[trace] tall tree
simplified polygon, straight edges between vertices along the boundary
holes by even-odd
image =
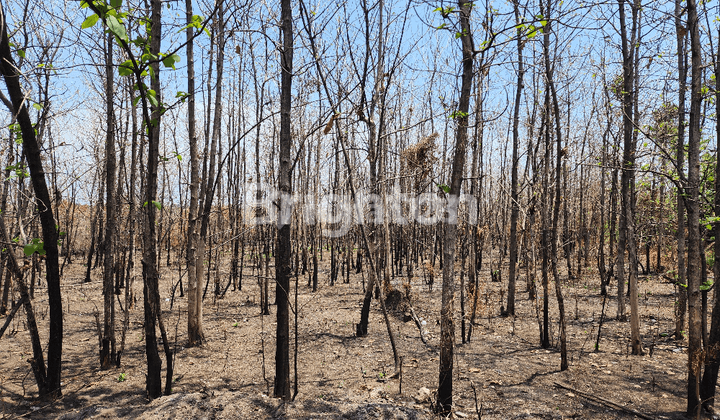
[[[515,316],[515,304],[518,250],[518,240],[517,229],[519,213],[518,173],[519,155],[519,115],[522,95],[522,91],[524,87],[523,40],[522,18],[520,16],[518,0],[514,0],[513,3],[515,18],[518,26],[516,31],[517,43],[517,55],[518,59],[517,70],[517,82],[515,100],[513,105],[512,138],[513,143],[512,154],[511,181],[511,194],[510,239],[510,254],[508,288],[508,294],[506,314],[510,316]]]
[[[149,116],[145,110],[145,121],[148,127],[147,134],[148,151],[147,158],[147,169],[145,181],[144,205],[143,248],[142,270],[144,282],[143,294],[145,329],[145,342],[147,361],[146,389],[148,398],[153,399],[161,396],[161,360],[158,353],[156,329],[161,312],[159,290],[159,276],[157,266],[157,258],[156,207],[157,200],[160,121],[162,111],[159,105],[161,92],[159,77],[159,63],[155,62],[149,65],[153,71],[151,78],[151,88],[155,93],[156,97]],[[162,7],[161,0],[151,0],[150,53],[156,55],[160,53],[161,29],[161,13]],[[167,377],[167,383],[171,383],[171,377]]]
[[[27,162],[42,230],[43,248],[45,252],[46,276],[48,295],[50,324],[47,357],[47,370],[42,359],[31,361],[36,372],[36,378],[42,379],[38,383],[41,396],[59,397],[61,393],[61,378],[63,335],[63,311],[60,285],[58,251],[58,232],[44,170],[40,146],[29,113],[25,93],[20,83],[19,69],[12,55],[8,33],[8,17],[0,3],[0,70],[6,85],[12,112],[20,128],[24,157]],[[39,377],[38,372],[43,372]]]
[[[198,261],[198,247],[199,240],[197,223],[199,195],[199,161],[196,131],[195,96],[194,51],[194,44],[193,29],[191,25],[193,18],[192,0],[186,0],[186,15],[188,28],[186,30],[187,83],[188,95],[188,128],[190,163],[190,200],[188,212],[187,246],[186,255],[188,274],[188,346],[198,346],[204,341],[204,334],[202,320],[202,288],[198,285],[202,278],[198,276],[198,266],[202,264],[202,260]]]
[[[275,361],[276,367],[274,389],[274,395],[285,400],[290,400],[289,359],[289,293],[291,269],[291,227],[290,223],[291,207],[290,195],[292,191],[292,162],[290,154],[292,145],[291,128],[292,75],[293,67],[293,29],[291,0],[281,0],[281,29],[283,37],[283,44],[281,54],[280,142],[278,187],[280,194],[280,210],[278,214],[278,247],[275,260],[276,268],[276,295],[277,311],[276,350]]]
[[[114,131],[115,132],[113,100],[114,96],[114,72],[112,55],[114,42],[112,32],[106,36],[106,59],[105,63],[106,77],[105,93],[106,97],[106,131],[105,154],[106,211],[104,269],[103,278],[104,320],[100,354],[101,369],[108,369],[116,362],[115,313],[114,286],[114,278],[116,271],[114,267],[116,227],[116,217],[115,195],[116,191],[115,180],[116,167]]]
[[[622,94],[623,126],[623,155],[621,181],[622,208],[620,220],[620,229],[617,259],[618,301],[624,300],[625,268],[625,251],[628,256],[628,277],[631,311],[631,345],[633,354],[640,355],[644,353],[640,338],[639,327],[637,273],[637,251],[634,224],[634,204],[633,189],[631,184],[634,180],[636,147],[634,132],[633,108],[634,98],[638,93],[634,85],[636,69],[635,64],[636,45],[640,7],[639,1],[635,0],[631,5],[632,21],[632,26],[630,38],[628,38],[626,23],[625,0],[619,0],[619,9],[621,44],[623,61]],[[624,320],[625,314],[620,312],[620,304],[618,317]]]
[[[451,412],[453,396],[453,379],[455,328],[454,330],[455,253],[457,234],[457,221],[450,217],[445,222],[445,234],[443,248],[443,255],[444,261],[441,306],[441,326],[438,393],[437,398],[437,411],[442,415],[447,415]],[[461,64],[462,68],[461,85],[458,108],[452,113],[456,123],[455,146],[450,183],[448,206],[448,214],[457,216],[458,207],[466,156],[469,108],[473,77],[474,56],[475,52],[470,23],[470,19],[473,3],[465,0],[458,0],[459,37],[461,41],[462,60]]]
[[[200,224],[199,239],[197,243],[197,281],[200,283],[205,274],[204,261],[206,251],[211,212],[217,186],[221,177],[221,166],[217,165],[218,145],[220,141],[222,120],[223,99],[222,95],[224,69],[225,41],[224,0],[216,0],[216,6],[215,31],[218,37],[210,42],[217,43],[217,61],[215,87],[214,112],[210,142],[209,153],[207,146],[207,136],[206,138],[205,153],[203,164],[203,182],[200,193],[201,204],[199,204],[199,212]],[[209,130],[209,121],[206,129],[206,137]],[[198,311],[202,315],[202,310],[198,307]],[[212,47],[210,53],[212,56]]]
[[[159,75],[160,69],[160,61],[151,57],[159,57],[162,32],[161,14],[162,10],[161,0],[150,0],[150,12],[148,32],[149,38],[138,38],[138,42],[144,42],[143,49],[150,52],[137,57],[131,48],[125,25],[114,7],[94,2],[83,2],[81,7],[88,7],[102,20],[121,47],[128,60],[120,65],[121,74],[133,77],[135,82],[133,86],[139,92],[147,145],[147,165],[144,182],[143,201],[143,236],[142,259],[145,346],[147,361],[146,390],[148,398],[154,399],[162,395],[161,372],[162,363],[159,356],[157,345],[157,328],[159,327],[165,352],[167,376],[164,393],[169,394],[171,390],[173,366],[172,354],[162,320],[159,287],[159,276],[157,264],[157,234],[156,211],[162,206],[157,197],[158,183],[159,143],[161,117],[164,111]],[[145,84],[145,74],[150,74],[150,87]],[[83,28],[90,19],[94,19],[90,26],[99,19],[91,16],[83,24]],[[175,60],[175,56],[171,54],[170,59]]]
[[[699,194],[700,176],[700,146],[701,134],[700,130],[702,97],[702,62],[697,5],[695,0],[687,0],[687,24],[690,37],[691,59],[691,90],[688,138],[688,181],[685,190],[685,201],[687,212],[688,263],[687,267],[688,319],[688,359],[687,416],[694,416],[699,409],[700,401],[699,382],[701,377],[702,359],[702,339],[701,334],[700,287],[702,275],[700,258],[705,258],[701,250],[699,222],[700,216]]]
[[[550,240],[552,253],[552,271],[555,282],[556,296],[559,311],[560,325],[561,370],[566,370],[568,366],[566,342],[566,331],[564,301],[561,286],[561,281],[558,270],[558,225],[560,216],[562,168],[564,155],[562,147],[562,135],[559,105],[553,75],[553,68],[550,62],[550,28],[545,29],[543,39],[545,72],[546,80],[552,99],[552,112],[555,117],[556,155],[554,200],[552,222],[552,231]],[[550,19],[551,9],[551,1],[547,1],[544,13],[545,19]],[[548,117],[547,135],[549,136],[551,123]],[[549,139],[545,146],[549,148],[550,144]],[[547,103],[548,114],[551,112]],[[545,164],[550,165],[549,159]],[[570,269],[567,274],[570,275]]]
[[[716,296],[713,308],[710,334],[708,338],[707,348],[711,349],[707,353],[701,386],[700,395],[703,406],[709,409],[714,406],[715,393],[718,375],[720,368],[720,351],[712,350],[720,348],[720,300],[716,290]],[[712,52],[712,61],[715,78],[715,114],[720,116],[720,35],[719,37],[718,50]],[[720,190],[720,165],[715,164],[715,182],[714,213],[716,217],[720,215],[720,194],[716,193]],[[713,267],[714,279],[720,279],[720,262],[716,259]],[[716,220],[714,227],[714,238],[720,238],[720,220]],[[713,251],[715,256],[720,255],[720,240],[715,240]],[[716,120],[716,138],[720,138],[720,121]],[[716,149],[716,163],[720,158],[720,148]],[[711,44],[712,49],[712,37]]]
[[[686,100],[686,89],[687,71],[686,46],[687,29],[683,24],[682,16],[684,8],[681,0],[675,0],[675,20],[677,44],[678,97],[678,129],[677,133],[675,169],[678,173],[681,180],[685,180],[684,169],[685,152]],[[686,276],[686,220],[685,202],[682,192],[678,189],[677,196],[677,229],[676,233],[677,251],[677,279],[678,301],[675,306],[676,310],[675,340],[684,340],[685,318],[687,303]]]

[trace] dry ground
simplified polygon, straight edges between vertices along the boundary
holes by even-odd
[[[164,269],[161,284],[165,322],[176,352],[173,394],[148,403],[144,393],[145,371],[141,300],[133,307],[122,368],[104,371],[98,369],[98,342],[94,311],[102,308],[101,269],[93,271],[94,281],[84,285],[81,264],[73,265],[63,280],[65,315],[63,398],[53,402],[39,401],[27,358],[32,356],[22,310],[0,342],[0,417],[37,419],[134,418],[157,419],[183,418],[230,419],[271,418],[397,418],[418,419],[433,418],[430,403],[417,398],[420,388],[436,389],[438,376],[439,312],[439,278],[432,293],[419,277],[411,285],[414,309],[427,323],[429,343],[423,345],[414,322],[403,322],[401,312],[390,317],[404,365],[402,378],[388,378],[393,372],[392,354],[379,306],[374,300],[368,337],[354,338],[362,300],[362,274],[352,274],[350,284],[327,285],[328,271],[320,272],[321,289],[315,294],[305,287],[307,277],[300,277],[298,369],[299,393],[295,402],[284,405],[272,397],[275,315],[260,317],[258,286],[246,268],[242,291],[228,291],[225,298],[214,301],[208,292],[204,320],[207,343],[201,348],[186,348],[186,300],[178,297],[170,309],[171,280],[177,281],[178,268]],[[560,373],[560,353],[554,349],[541,349],[534,306],[524,289],[524,277],[520,281],[516,319],[499,317],[501,284],[489,282],[489,272],[481,273],[480,314],[471,343],[455,346],[455,417],[493,419],[578,418],[615,419],[635,416],[586,397],[584,392],[659,419],[681,417],[685,408],[686,344],[662,336],[673,329],[673,286],[651,277],[640,282],[642,330],[647,356],[628,355],[629,323],[615,321],[616,299],[609,299],[599,352],[593,352],[602,301],[597,289],[597,276],[592,274],[563,288],[568,315],[569,370]],[[43,287],[38,289],[34,303],[45,342],[47,335],[47,298]],[[552,292],[553,338],[557,337],[557,305]],[[219,277],[226,282],[228,269],[223,265]],[[563,383],[581,392],[558,388],[556,383]],[[141,297],[140,279],[134,285],[136,296]]]

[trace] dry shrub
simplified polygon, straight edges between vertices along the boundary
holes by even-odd
[[[435,153],[436,146],[435,141],[439,136],[439,133],[433,133],[415,144],[408,147],[401,152],[401,171],[404,175],[413,177],[416,186],[431,173],[433,165],[437,160]]]

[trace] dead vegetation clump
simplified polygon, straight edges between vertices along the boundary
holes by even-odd
[[[436,146],[435,141],[440,135],[437,133],[433,133],[417,143],[408,147],[401,152],[401,171],[403,175],[412,177],[416,188],[417,188],[422,180],[426,179],[431,172],[433,165],[437,160],[435,153]]]

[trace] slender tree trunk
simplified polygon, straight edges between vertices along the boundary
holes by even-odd
[[[52,205],[43,167],[41,151],[26,104],[25,95],[20,84],[20,77],[10,49],[7,28],[7,15],[0,4],[0,71],[3,75],[12,106],[21,130],[24,157],[27,161],[42,229],[45,257],[50,321],[47,360],[47,381],[45,389],[41,389],[41,396],[59,397],[61,393],[61,377],[63,334],[63,314],[60,284],[57,240],[58,236]]]
[[[716,287],[712,316],[710,332],[706,349],[707,353],[700,392],[704,407],[709,408],[714,406],[715,392],[720,364],[720,300],[718,292]],[[716,115],[720,115],[720,63],[718,60],[720,57],[720,44],[718,44],[719,49],[713,56],[713,67],[715,78],[715,107]],[[715,192],[720,191],[720,165],[716,165],[715,170]],[[714,279],[720,279],[720,263],[716,256],[713,268]],[[716,193],[714,201],[714,212],[716,216],[720,215],[720,194]],[[714,229],[714,234],[715,238],[720,238],[720,222],[715,222]],[[716,239],[714,245],[714,256],[720,255],[720,242]],[[716,138],[720,138],[720,122],[716,121]],[[720,157],[720,148],[716,152],[716,162]]]
[[[161,396],[162,392],[161,375],[161,361],[157,347],[157,326],[160,315],[159,276],[157,268],[157,254],[156,207],[153,203],[157,200],[159,145],[161,111],[159,107],[152,107],[151,116],[152,124],[145,113],[145,124],[148,128],[147,133],[148,150],[144,197],[143,255],[142,266],[144,283],[143,294],[144,299],[145,343],[147,362],[146,389],[148,398],[152,400]],[[161,25],[161,14],[162,6],[160,0],[151,0],[151,34],[150,53],[155,54],[160,53]],[[154,72],[151,82],[151,87],[157,94],[160,102],[159,64],[152,64]]]
[[[464,0],[458,0],[459,22],[462,34],[461,38],[462,50],[462,75],[459,102],[455,120],[457,125],[456,130],[455,149],[452,168],[449,197],[447,212],[454,220],[446,220],[445,224],[443,280],[440,321],[441,325],[438,392],[437,397],[437,411],[442,415],[447,415],[451,412],[453,397],[453,377],[455,332],[454,328],[455,254],[457,231],[457,208],[461,191],[462,179],[464,172],[466,154],[469,105],[473,80],[474,48],[472,34],[470,26],[471,3]]]
[[[519,213],[518,174],[518,168],[519,158],[518,154],[519,142],[519,121],[520,103],[524,86],[523,48],[524,40],[522,39],[523,31],[520,27],[516,30],[518,54],[518,69],[517,82],[512,125],[513,138],[511,184],[511,194],[510,239],[510,253],[507,306],[506,310],[506,314],[510,316],[515,316],[515,303],[518,251],[518,247],[517,228]],[[519,26],[522,21],[520,17],[518,0],[513,2],[516,21]]]
[[[563,167],[563,159],[564,155],[562,147],[562,132],[560,122],[560,111],[553,76],[553,72],[550,63],[550,33],[551,29],[546,27],[544,33],[544,52],[546,80],[549,86],[552,97],[553,111],[555,118],[556,150],[555,185],[555,192],[552,221],[552,232],[551,236],[552,256],[552,270],[555,283],[556,298],[558,303],[560,323],[561,371],[567,370],[568,366],[566,339],[566,333],[564,300],[561,287],[561,280],[558,271],[558,235],[561,200],[561,187]],[[544,15],[550,20],[550,1],[548,1]],[[570,269],[567,274],[570,275]],[[548,161],[545,165],[549,165]]]
[[[114,82],[113,53],[114,35],[108,34],[106,41],[106,120],[107,128],[105,150],[106,172],[106,210],[104,270],[103,281],[104,313],[104,322],[100,353],[100,364],[102,369],[108,369],[116,362],[115,313],[114,286],[114,268],[116,224],[115,200],[114,193],[116,192],[115,179],[116,168],[114,131],[115,127],[113,102],[114,96]]]
[[[198,346],[204,341],[204,334],[202,320],[202,288],[198,286],[201,279],[198,275],[198,265],[202,265],[203,255],[198,253],[199,243],[197,220],[198,216],[199,188],[200,181],[199,176],[199,161],[196,130],[195,101],[194,52],[193,30],[191,26],[186,30],[187,50],[187,80],[189,97],[188,98],[188,124],[190,155],[190,200],[188,214],[187,247],[186,253],[188,274],[188,346]],[[186,0],[186,13],[188,25],[192,22],[193,15],[192,0]]]
[[[623,64],[623,92],[622,96],[623,114],[623,140],[624,144],[621,180],[622,208],[620,223],[620,236],[618,254],[618,301],[625,299],[623,288],[625,280],[625,251],[627,251],[629,264],[628,277],[631,311],[631,339],[632,353],[639,356],[644,353],[639,331],[639,318],[637,276],[637,250],[634,227],[634,201],[632,183],[634,179],[636,146],[633,134],[633,98],[637,93],[634,86],[636,69],[634,57],[638,20],[639,6],[637,2],[631,5],[632,13],[632,20],[631,39],[627,37],[624,0],[619,0],[620,12],[620,28],[622,44]],[[625,319],[625,313],[619,310],[618,319]]]
[[[549,211],[550,207],[550,189],[549,185],[551,150],[552,147],[550,135],[551,126],[550,113],[550,90],[546,83],[543,114],[543,126],[541,130],[541,137],[544,137],[544,147],[545,149],[543,167],[542,193],[542,213],[541,217],[542,231],[541,237],[542,259],[543,312],[543,316],[541,340],[541,346],[544,348],[550,348],[549,329],[549,281],[550,259],[550,246],[549,229],[550,215]]]
[[[601,295],[606,297],[607,293],[608,276],[605,257],[605,225],[606,221],[605,217],[606,213],[606,185],[607,151],[608,153],[607,143],[609,132],[611,128],[611,121],[607,112],[608,117],[607,126],[603,134],[602,147],[601,175],[600,194],[600,220],[599,235],[598,268],[600,276],[600,281]]]
[[[701,376],[702,360],[701,325],[700,312],[700,284],[701,280],[700,263],[700,258],[705,258],[701,249],[699,225],[700,208],[699,203],[700,168],[700,127],[702,96],[701,90],[702,80],[702,57],[696,0],[687,0],[688,28],[691,44],[691,93],[689,123],[688,150],[688,183],[684,193],[688,219],[688,257],[687,280],[689,333],[688,348],[688,395],[687,416],[694,416],[699,408],[699,381]]]
[[[675,168],[680,175],[680,179],[684,181],[685,139],[685,114],[687,67],[685,47],[687,30],[683,25],[681,15],[684,8],[681,0],[675,0],[675,21],[677,37],[678,77],[678,130]],[[675,340],[684,340],[686,306],[687,308],[686,271],[685,201],[680,190],[677,191],[677,230],[676,234],[677,248],[677,282],[678,300],[675,306],[676,314]]]
[[[281,20],[283,39],[281,59],[281,108],[280,147],[279,156],[280,162],[278,184],[280,195],[280,206],[277,237],[278,247],[275,257],[277,318],[275,366],[276,370],[274,389],[274,396],[288,401],[291,397],[290,391],[289,366],[289,294],[291,270],[290,262],[291,258],[291,209],[290,196],[292,192],[292,170],[291,149],[292,145],[291,128],[292,75],[293,67],[293,33],[291,0],[281,0]]]

